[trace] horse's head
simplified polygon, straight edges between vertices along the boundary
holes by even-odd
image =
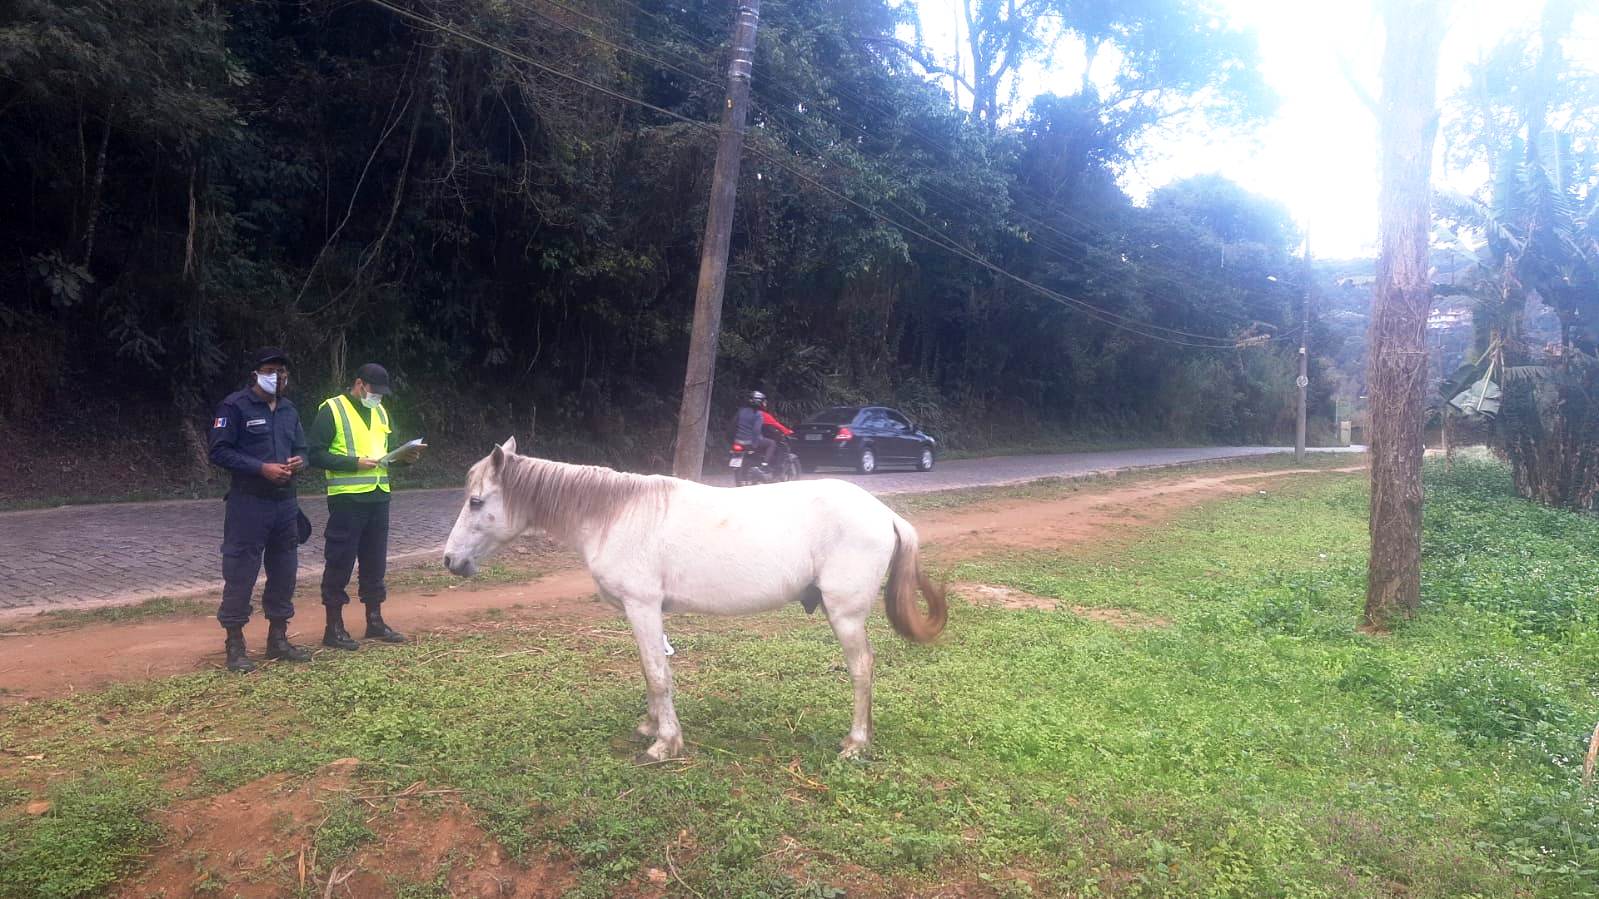
[[[501,485],[501,475],[506,463],[516,452],[516,442],[513,436],[471,468],[468,475],[465,501],[445,545],[444,564],[453,574],[469,577],[475,574],[479,560],[492,554],[519,534],[523,528],[522,516],[508,509]]]

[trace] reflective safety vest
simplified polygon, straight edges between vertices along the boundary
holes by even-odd
[[[347,394],[341,394],[325,401],[323,405],[331,408],[335,421],[335,434],[328,451],[333,455],[353,456],[377,460],[387,454],[390,428],[386,412],[381,405],[371,410],[370,427],[361,417]],[[381,465],[375,468],[355,471],[325,471],[328,495],[359,494],[375,490],[390,491],[389,469]]]

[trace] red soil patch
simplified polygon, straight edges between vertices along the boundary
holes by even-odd
[[[1052,611],[1064,609],[1083,619],[1104,623],[1114,627],[1132,629],[1170,626],[1170,620],[1124,609],[1091,607],[1063,603],[1058,600],[999,585],[965,582],[950,585],[950,591],[973,603],[1015,610],[1030,609]]]
[[[405,886],[441,881],[452,895],[470,897],[557,897],[575,882],[573,866],[561,859],[514,860],[472,820],[471,812],[452,800],[422,802],[433,797],[419,789],[410,796],[388,796],[355,778],[358,761],[351,759],[333,763],[311,776],[270,775],[219,796],[178,803],[159,817],[169,836],[143,872],[125,881],[115,894],[123,898],[212,894],[253,899],[308,893],[349,897],[385,897]],[[342,860],[318,859],[314,835],[334,809],[353,800],[374,811],[368,822],[376,836]]]
[[[1137,533],[1171,520],[1183,511],[1210,500],[1256,492],[1262,480],[1317,473],[1348,473],[1365,470],[1359,466],[1336,469],[1300,469],[1252,472],[1157,481],[1153,484],[1072,495],[1050,500],[1026,499],[1005,500],[916,515],[913,522],[932,556],[939,561],[957,561],[1009,550],[1053,550],[1074,545],[1124,542]]]

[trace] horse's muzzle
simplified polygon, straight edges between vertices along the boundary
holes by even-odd
[[[443,560],[446,568],[452,573],[461,577],[473,577],[476,572],[476,564],[471,558],[456,556],[446,553]]]

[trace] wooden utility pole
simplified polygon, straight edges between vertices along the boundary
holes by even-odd
[[[1394,620],[1412,617],[1419,605],[1422,496],[1421,472],[1427,365],[1426,322],[1431,299],[1428,266],[1432,158],[1438,123],[1436,96],[1438,60],[1444,24],[1441,0],[1386,0],[1381,102],[1378,109],[1380,157],[1380,246],[1369,344],[1370,450],[1371,459],[1370,556],[1363,628],[1385,632]]]
[[[729,65],[727,95],[722,115],[702,251],[692,333],[678,426],[673,471],[678,477],[697,481],[702,471],[712,393],[735,199],[748,109],[756,31],[759,18],[759,0],[741,0],[734,28],[732,58]]]
[[[1312,285],[1310,238],[1307,231],[1304,250],[1304,264],[1301,338],[1299,350],[1299,372],[1296,381],[1298,396],[1295,454],[1295,461],[1301,463],[1305,460],[1307,449],[1308,366],[1308,340],[1310,328],[1310,309]]]

